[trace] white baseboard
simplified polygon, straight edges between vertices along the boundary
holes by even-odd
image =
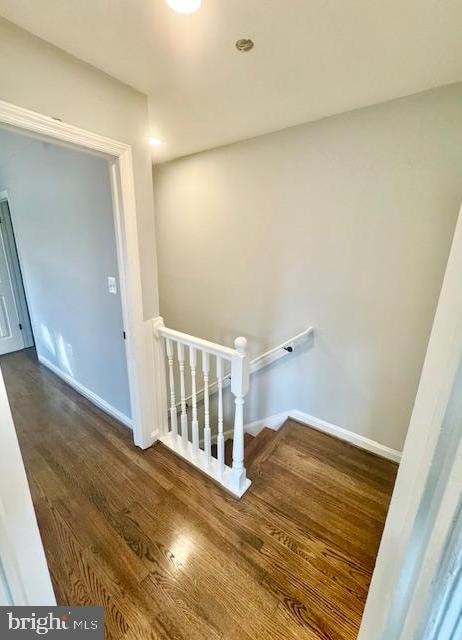
[[[244,431],[254,436],[258,435],[261,430],[266,427],[274,430],[278,430],[284,423],[288,418],[290,412],[282,412],[284,413],[275,414],[264,419],[256,421],[249,423],[244,426]]]
[[[79,393],[100,409],[114,418],[126,426],[132,429],[132,420],[127,416],[112,406],[93,392],[81,384],[43,356],[37,354],[39,362],[51,371]]]
[[[381,444],[364,436],[355,433],[298,410],[293,409],[286,412],[272,415],[265,419],[249,423],[244,427],[244,431],[250,433],[255,436],[265,427],[272,429],[277,430],[282,426],[287,419],[291,418],[301,423],[350,443],[358,447],[371,452],[379,456],[399,463],[401,459],[401,452]]]

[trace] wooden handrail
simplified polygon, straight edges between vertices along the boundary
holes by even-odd
[[[205,340],[165,327],[159,327],[157,330],[160,335],[165,338],[170,338],[177,342],[206,351],[214,355],[230,360],[235,356],[237,350],[222,345]]]

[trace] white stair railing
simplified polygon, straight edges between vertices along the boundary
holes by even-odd
[[[163,342],[162,349],[168,370],[168,408],[169,420],[159,438],[162,443],[175,453],[211,478],[237,497],[241,497],[251,484],[247,477],[244,462],[244,401],[249,388],[249,360],[247,352],[247,340],[242,337],[236,338],[234,349],[200,339],[165,327],[161,319],[157,318],[154,324],[154,335],[158,345]],[[231,391],[235,399],[232,466],[225,465],[223,425],[223,393],[225,364],[231,367]],[[216,457],[212,455],[210,413],[210,373],[215,373],[214,391],[217,395],[217,448]],[[204,403],[204,424],[199,424],[197,405],[198,399],[198,378],[201,374],[202,380],[201,397]],[[187,411],[186,385],[188,373],[191,381],[191,423]],[[180,421],[177,415],[177,385],[179,389]],[[190,365],[187,372],[187,360]],[[200,440],[204,448],[200,448]]]

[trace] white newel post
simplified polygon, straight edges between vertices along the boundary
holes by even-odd
[[[164,322],[162,317],[158,316],[152,321],[153,337],[154,374],[157,387],[154,391],[158,399],[157,401],[161,423],[158,427],[160,436],[168,432],[168,402],[166,376],[166,367],[164,341],[159,333],[159,329],[164,327]]]
[[[235,348],[237,352],[233,357],[231,365],[231,390],[235,398],[235,413],[233,443],[232,480],[234,490],[239,493],[244,487],[247,481],[244,463],[244,399],[249,389],[249,358],[247,352],[247,340],[243,337],[238,337],[235,341]]]

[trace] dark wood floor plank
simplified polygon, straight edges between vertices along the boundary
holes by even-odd
[[[250,489],[239,502],[159,444],[144,452],[134,447],[129,430],[99,410],[37,362],[33,349],[0,357],[5,381],[58,602],[62,604],[101,604],[105,609],[107,640],[352,640],[356,638],[396,472],[395,464],[290,420],[277,434],[264,429],[259,440],[248,437]]]

